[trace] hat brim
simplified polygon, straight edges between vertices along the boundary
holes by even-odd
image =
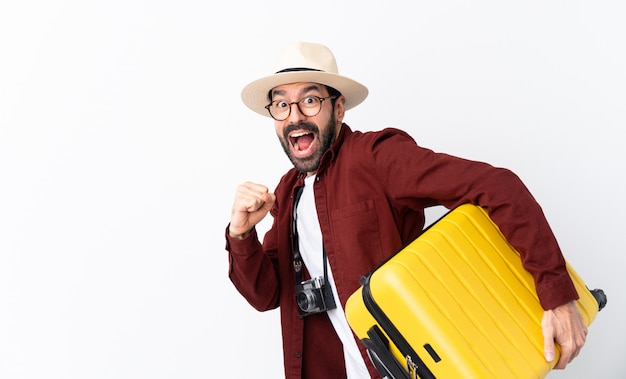
[[[345,109],[348,110],[358,105],[365,100],[368,94],[368,89],[363,85],[349,78],[337,74],[320,71],[294,71],[274,74],[254,81],[247,85],[242,91],[241,96],[244,104],[252,110],[264,116],[271,117],[265,107],[268,103],[268,95],[270,90],[280,85],[303,82],[311,82],[323,84],[334,88],[340,92],[345,98]]]

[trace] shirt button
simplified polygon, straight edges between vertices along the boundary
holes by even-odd
[[[299,352],[295,352],[297,353],[295,354],[297,358],[301,358],[301,352],[297,351]]]

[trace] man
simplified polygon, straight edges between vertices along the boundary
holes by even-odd
[[[230,262],[229,275],[239,292],[259,311],[280,307],[286,378],[354,378],[379,377],[347,323],[343,311],[346,300],[359,286],[359,278],[413,239],[424,227],[424,208],[437,204],[452,208],[467,202],[485,207],[511,244],[520,252],[525,268],[533,275],[544,312],[543,323],[545,357],[549,362],[555,358],[555,341],[561,345],[561,356],[556,368],[563,369],[577,355],[584,344],[587,330],[574,303],[578,296],[565,267],[562,253],[538,204],[517,176],[508,170],[439,153],[420,147],[404,132],[394,129],[365,133],[354,131],[343,122],[345,111],[361,103],[368,96],[367,88],[353,80],[339,75],[333,53],[325,46],[309,43],[295,43],[286,47],[277,61],[276,73],[250,83],[242,92],[243,103],[259,114],[272,117],[277,135],[294,168],[285,173],[273,194],[264,185],[247,182],[238,187],[226,236]],[[269,212],[273,217],[273,224],[261,244],[254,228]],[[320,290],[319,297],[325,302],[311,305],[303,290],[303,282]]]

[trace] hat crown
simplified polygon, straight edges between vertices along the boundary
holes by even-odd
[[[296,69],[303,69],[316,70],[331,73],[338,74],[337,64],[334,56],[330,49],[323,45],[312,43],[298,42],[286,46],[279,55],[274,67],[276,73]]]

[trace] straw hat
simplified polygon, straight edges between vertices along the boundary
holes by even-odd
[[[368,89],[363,85],[349,78],[339,75],[335,58],[331,51],[325,46],[319,44],[298,42],[290,44],[283,49],[275,64],[275,73],[252,82],[243,88],[241,96],[245,105],[259,114],[271,117],[264,107],[269,103],[268,94],[271,89],[284,84],[303,82],[311,82],[323,84],[334,88],[344,95],[346,110],[354,107],[364,101],[368,94]]]

